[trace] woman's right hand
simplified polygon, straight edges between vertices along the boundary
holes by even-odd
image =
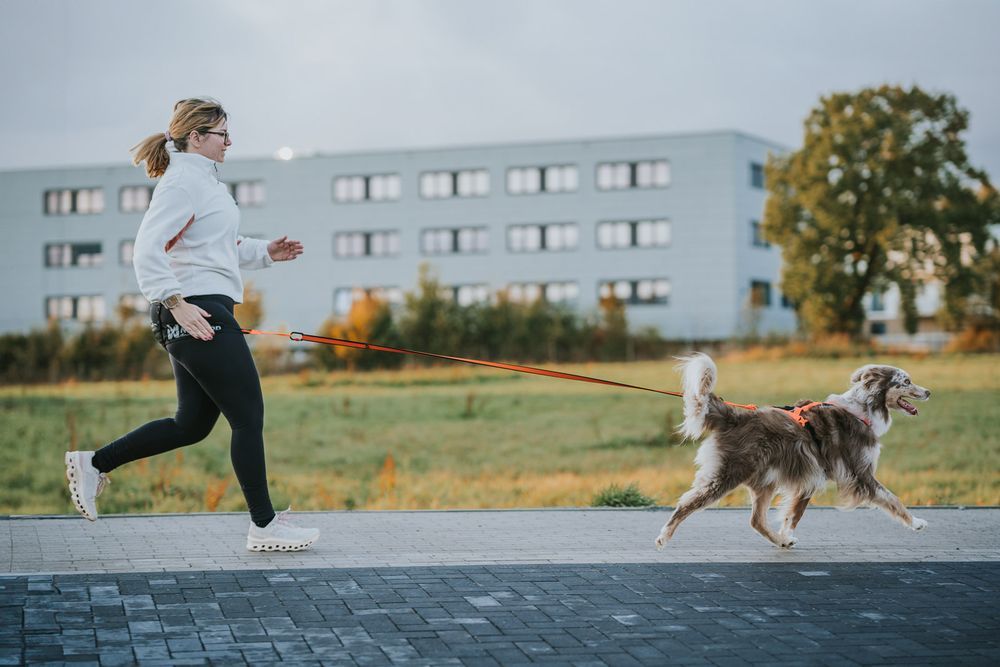
[[[211,317],[211,314],[198,306],[187,302],[181,299],[180,304],[169,310],[176,322],[180,325],[194,338],[205,341],[213,340],[214,332],[211,326],[205,319]]]

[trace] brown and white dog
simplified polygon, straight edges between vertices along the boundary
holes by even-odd
[[[860,505],[874,505],[916,532],[928,525],[924,520],[913,517],[901,501],[874,477],[881,446],[878,439],[890,429],[892,409],[914,416],[918,411],[908,400],[928,400],[931,391],[912,383],[907,373],[896,367],[869,364],[853,372],[850,388],[844,394],[832,395],[802,414],[809,426],[799,424],[789,410],[768,407],[752,410],[729,405],[713,393],[718,371],[710,356],[698,353],[681,358],[678,369],[683,375],[684,420],[678,431],[693,440],[708,431],[709,435],[700,446],[695,459],[698,469],[691,489],[684,494],[654,543],[661,550],[687,516],[716,502],[741,484],[748,487],[752,496],[751,526],[773,544],[787,549],[797,542],[792,534],[812,496],[824,488],[829,480],[836,483],[844,509],[852,509]],[[776,534],[767,524],[767,511],[776,492],[783,496],[781,529]],[[812,402],[801,401],[795,406],[804,406]]]

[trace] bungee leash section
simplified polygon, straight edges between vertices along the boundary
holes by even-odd
[[[585,382],[645,391],[682,398],[682,393],[650,388],[581,375],[546,369],[506,363],[466,358],[403,348],[398,348],[370,343],[322,336],[294,331],[290,332],[276,332],[251,329],[241,329],[242,333],[249,335],[270,335],[286,337],[295,342],[309,342],[333,346],[426,357],[494,368],[561,379]],[[725,401],[727,405],[756,411],[757,406],[753,404],[741,404]]]

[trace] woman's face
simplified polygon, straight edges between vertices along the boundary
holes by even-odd
[[[224,162],[226,149],[232,144],[228,134],[228,119],[223,119],[208,131],[203,133],[193,133],[188,143],[190,152],[194,152],[220,163]]]

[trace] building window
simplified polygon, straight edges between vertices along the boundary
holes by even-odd
[[[770,244],[764,237],[762,223],[758,220],[751,220],[751,231],[752,245],[755,247],[766,248],[770,248]]]
[[[153,187],[144,185],[142,186],[130,186],[122,187],[119,192],[119,208],[122,213],[143,212],[147,210],[152,197]]]
[[[597,227],[597,246],[602,249],[614,249],[640,247],[665,247],[671,244],[671,225],[669,220],[640,220],[638,221],[612,221],[600,222]]]
[[[421,252],[426,255],[485,253],[488,249],[488,230],[484,227],[462,227],[456,228],[424,229],[421,233]]]
[[[334,313],[341,316],[349,313],[354,302],[364,299],[366,296],[393,305],[399,305],[403,303],[404,297],[402,289],[395,286],[380,286],[376,287],[347,287],[334,289]]]
[[[529,304],[542,300],[551,303],[564,303],[576,301],[579,295],[579,288],[576,282],[562,281],[564,282],[521,282],[509,284],[507,288],[508,298],[513,302]]]
[[[664,188],[669,186],[671,178],[669,161],[663,160],[646,160],[631,162],[606,162],[597,164],[597,188],[604,191],[629,189]]]
[[[263,181],[241,181],[239,182],[226,183],[226,187],[238,206],[243,207],[262,207],[265,203],[265,187]]]
[[[752,162],[750,165],[750,183],[751,187],[759,189],[765,189],[765,176],[764,167],[761,163]]]
[[[90,243],[51,243],[45,245],[45,267],[97,267],[103,264],[102,245],[98,242]]]
[[[98,295],[87,295],[83,296],[61,296],[47,297],[45,301],[45,309],[46,315],[49,319],[66,320],[74,320],[82,322],[99,322],[104,320],[106,316],[106,310],[104,298]]]
[[[134,250],[134,240],[121,240],[119,247],[119,261],[122,266],[131,266],[133,262]]]
[[[751,280],[751,306],[757,308],[769,307],[771,304],[771,283],[767,281]]]
[[[44,196],[44,210],[46,215],[95,214],[102,213],[104,209],[104,196],[102,187],[94,188],[47,190]]]
[[[144,314],[149,314],[150,304],[142,294],[138,293],[126,293],[119,296],[119,311],[125,315]]]
[[[334,255],[339,258],[362,257],[377,257],[399,255],[399,233],[395,231],[374,231],[370,232],[346,232],[334,234]]]
[[[420,197],[427,199],[445,199],[455,197],[481,197],[486,196],[490,193],[489,172],[485,169],[473,169],[469,170],[423,172],[420,177]]]
[[[788,297],[784,293],[781,296],[781,304],[782,308],[789,309],[794,309],[794,302]]]
[[[887,333],[887,326],[885,321],[881,321],[879,322],[874,322],[870,323],[870,335],[883,335]]]
[[[348,203],[366,201],[378,202],[383,201],[397,201],[401,195],[401,180],[399,174],[390,173],[386,174],[343,176],[335,177],[333,184],[334,201],[338,203]]]
[[[490,296],[488,284],[465,284],[443,287],[444,291],[460,306],[466,307],[478,303],[484,303],[489,301]]]
[[[511,225],[507,229],[507,244],[510,252],[530,252],[575,250],[578,245],[578,227],[576,223],[552,223],[546,224]]]
[[[663,278],[656,279],[647,279],[602,281],[599,285],[599,298],[604,299],[613,297],[626,304],[640,305],[649,304],[668,304],[671,291],[670,280]]]
[[[578,185],[578,168],[574,165],[554,165],[534,167],[516,167],[508,169],[506,181],[507,193],[511,195],[520,195],[542,193],[576,192]]]
[[[872,293],[870,311],[875,312],[881,312],[885,310],[885,303],[884,298],[886,294],[882,291],[877,291]]]

